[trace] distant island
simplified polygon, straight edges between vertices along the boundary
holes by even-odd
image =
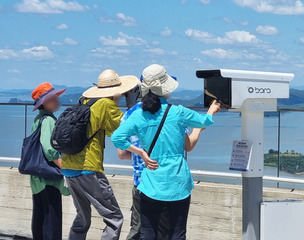
[[[188,90],[182,89],[172,93],[169,102],[173,104],[182,105],[186,107],[204,107],[204,97],[203,90]],[[21,90],[0,90],[0,102],[21,103],[32,103],[30,96],[32,90],[28,89],[23,89]],[[278,107],[282,109],[282,108],[295,109],[304,109],[304,90],[296,89],[290,89],[290,95],[289,99],[278,99]],[[61,97],[61,102],[64,104],[76,104],[78,100],[81,95],[87,88],[79,87],[71,87],[59,86],[55,85],[54,88],[67,88],[66,92]],[[268,113],[267,117],[268,116],[276,116],[277,113]],[[124,105],[124,100],[122,97],[120,104]]]
[[[283,171],[293,174],[304,174],[304,155],[300,153],[298,153],[293,150],[289,151],[287,150],[286,152],[282,153],[280,153],[280,170]],[[264,165],[270,167],[278,167],[278,151],[271,149],[267,152],[269,153],[264,154]]]
[[[11,98],[9,101],[9,103],[25,103],[30,104],[34,102],[32,101],[27,100],[23,100],[16,98]]]
[[[184,90],[182,89],[172,93],[169,101],[171,104],[182,105],[188,107],[202,107],[204,106],[203,102],[204,98],[203,94],[203,90]],[[1,102],[18,103],[33,103],[30,97],[31,95],[31,90],[23,90],[13,91],[15,90],[0,91],[0,99],[8,99]],[[72,87],[58,86],[54,85],[55,88],[67,88],[66,92],[60,96],[61,102],[63,104],[76,104],[78,100],[82,94],[87,88],[76,87]],[[121,98],[120,105],[125,105],[125,98]]]

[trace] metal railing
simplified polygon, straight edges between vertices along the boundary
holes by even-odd
[[[222,172],[212,171],[194,170],[190,170],[191,174],[195,176],[206,177],[217,177],[224,178],[241,179],[243,174],[239,173],[234,173]],[[270,182],[283,183],[300,184],[304,184],[304,180],[289,178],[284,178],[268,176],[263,176],[263,180]],[[108,170],[118,170],[129,171],[133,171],[133,167],[128,165],[110,164],[104,164],[104,168]],[[0,162],[7,162],[18,163],[20,160],[20,158],[0,157]]]
[[[284,112],[291,112],[289,111],[298,112],[304,112],[304,109],[293,109],[283,108],[278,110],[278,151],[277,173],[277,177],[268,176],[264,176],[263,180],[271,182],[276,182],[278,188],[280,183],[304,184],[304,180],[299,179],[287,178],[280,178],[280,162],[281,130],[281,114]],[[242,175],[239,173],[233,173],[223,172],[211,171],[195,170],[191,170],[191,172],[194,176],[213,177],[225,178],[236,179],[241,179]],[[28,107],[34,105],[31,103],[0,103],[0,106],[24,106],[24,135],[27,136],[27,131],[28,111]],[[105,164],[104,167],[110,170],[125,170],[129,171],[132,170],[132,166],[123,165],[109,164]],[[18,162],[21,160],[18,158],[4,157],[0,157],[0,162]],[[188,107],[191,109],[199,111],[206,110],[205,108],[201,107]],[[73,106],[73,104],[62,104],[63,107],[69,107]],[[118,106],[122,108],[126,108],[126,106]]]

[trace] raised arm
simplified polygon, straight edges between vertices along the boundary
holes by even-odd
[[[195,111],[185,108],[183,109],[184,117],[184,121],[185,127],[200,128],[205,128],[213,124],[213,115],[218,112],[220,111],[220,107],[214,102],[210,107],[207,113],[208,114],[200,114]]]
[[[195,127],[190,135],[186,134],[185,135],[185,151],[190,152],[193,150],[197,143],[199,139],[200,133],[204,130],[206,129],[204,128],[202,129],[196,128]]]

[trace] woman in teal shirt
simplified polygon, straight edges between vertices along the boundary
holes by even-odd
[[[188,164],[184,157],[185,127],[200,128],[205,128],[213,123],[212,115],[220,110],[219,106],[212,104],[207,114],[201,114],[181,106],[172,106],[169,112],[153,151],[150,156],[144,151],[132,145],[128,140],[131,136],[138,136],[144,148],[148,150],[157,130],[168,104],[165,98],[178,87],[178,83],[168,75],[163,67],[154,63],[143,71],[142,93],[143,97],[143,106],[132,114],[112,135],[112,140],[115,146],[120,149],[129,151],[141,156],[145,162],[147,167],[143,171],[138,189],[141,191],[141,239],[157,239],[157,234],[158,224],[161,213],[163,207],[167,207],[169,214],[169,234],[171,239],[186,239],[186,226],[190,200],[191,191],[194,187],[192,178]]]

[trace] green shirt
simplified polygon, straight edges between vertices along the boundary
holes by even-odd
[[[38,127],[40,119],[45,115],[51,115],[47,117],[42,121],[41,129],[41,133],[40,140],[44,154],[48,161],[52,161],[57,160],[60,156],[59,152],[52,148],[50,141],[53,129],[54,129],[56,118],[53,114],[45,110],[38,110],[40,111],[36,118],[35,117],[34,123],[32,127],[32,132],[34,132]],[[43,190],[44,190],[46,185],[53,186],[60,190],[61,194],[66,195],[70,195],[68,188],[64,187],[64,179],[58,180],[53,180],[35,176],[31,176],[30,183],[33,194],[37,194]]]

